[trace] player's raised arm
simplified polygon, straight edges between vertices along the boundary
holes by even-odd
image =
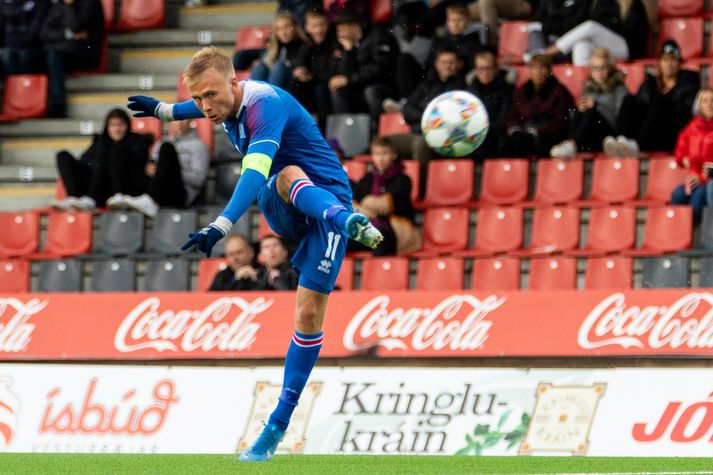
[[[159,101],[154,98],[146,96],[129,96],[129,101],[128,108],[133,111],[134,117],[155,117],[167,121],[180,120],[198,118],[204,118],[203,114],[195,104],[193,100],[190,100],[178,103],[167,103]]]

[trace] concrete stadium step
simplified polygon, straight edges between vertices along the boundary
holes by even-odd
[[[11,184],[44,183],[55,183],[57,176],[56,166],[31,166],[9,165],[0,165],[0,183]]]
[[[129,90],[106,93],[96,93],[74,94],[69,95],[67,103],[68,107],[68,117],[75,119],[88,119],[103,120],[109,110],[116,108],[121,108],[126,110],[127,97],[132,95],[145,93],[147,91]],[[151,96],[161,101],[171,102],[175,102],[175,89],[170,91],[151,91]]]
[[[110,48],[129,48],[170,47],[191,46],[197,48],[209,45],[230,47],[235,45],[236,33],[235,27],[230,29],[222,30],[209,29],[205,30],[144,30],[130,33],[120,34],[112,34],[109,38],[109,44]]]
[[[174,74],[177,76],[186,66],[197,50],[194,48],[170,48],[172,49],[149,50],[145,49],[137,50],[130,50],[122,51],[119,55],[119,71],[123,73],[128,73],[151,74],[155,75],[162,74]],[[233,50],[232,48],[223,49],[224,53],[232,56]]]
[[[213,5],[193,8],[181,8],[178,13],[178,28],[195,30],[204,29],[235,30],[244,26],[266,25],[271,23],[277,9],[277,2],[240,2],[242,3]]]
[[[11,184],[0,186],[0,211],[13,211],[26,210],[48,206],[50,199],[54,198],[56,191],[55,185],[26,183],[20,184]]]
[[[44,138],[38,139],[34,138],[28,139],[23,138],[7,139],[3,140],[0,144],[0,163],[4,165],[37,166],[53,167],[55,163],[55,157],[58,151],[62,150],[66,150],[76,155],[80,154],[88,148],[91,144],[92,138],[88,136],[87,137],[65,138]]]
[[[67,90],[70,92],[101,92],[134,90],[139,91],[168,90],[176,90],[178,83],[178,71],[174,74],[152,75],[132,74],[113,74],[80,76],[67,78],[66,83]]]
[[[89,135],[101,132],[103,128],[103,120],[43,119],[35,119],[0,125],[0,134],[3,138],[18,137],[65,137]]]

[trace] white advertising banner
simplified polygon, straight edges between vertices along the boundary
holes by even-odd
[[[599,369],[527,370],[492,368],[317,368],[305,390],[287,435],[280,447],[281,452],[352,454],[583,455],[608,456],[709,456],[713,442],[713,369]],[[280,391],[282,368],[217,368],[77,365],[1,364],[0,369],[0,451],[15,452],[220,453],[236,453],[252,443],[275,404]]]

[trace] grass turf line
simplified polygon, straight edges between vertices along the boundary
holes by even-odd
[[[290,474],[468,474],[639,473],[664,473],[677,474],[713,472],[713,458],[625,458],[603,457],[490,457],[436,456],[399,456],[287,455],[278,455],[270,463],[238,463],[234,455],[147,455],[124,454],[0,454],[0,472],[16,474],[171,474]]]

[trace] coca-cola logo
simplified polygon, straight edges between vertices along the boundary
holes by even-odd
[[[627,306],[625,294],[615,293],[606,298],[593,308],[580,327],[578,334],[578,343],[582,349],[592,349],[612,345],[617,345],[623,348],[656,349],[667,347],[674,349],[679,347],[696,348],[713,348],[713,294],[706,292],[692,292],[684,295],[668,306]]]
[[[192,310],[188,309],[175,310],[171,309],[160,310],[161,300],[157,297],[150,297],[141,302],[129,312],[117,329],[114,340],[115,348],[121,352],[131,352],[145,349],[192,352],[197,350],[208,351],[215,349],[222,351],[243,351],[255,341],[260,324],[254,320],[256,316],[266,311],[273,304],[274,300],[261,297],[250,300],[239,297],[226,297],[216,299],[203,309]]]
[[[18,416],[20,403],[18,397],[10,390],[11,384],[10,378],[6,377],[0,377],[0,450],[6,450],[12,441],[16,430]]]
[[[48,301],[35,298],[29,300],[25,303],[18,299],[14,298],[0,298],[0,352],[15,353],[25,350],[31,338],[35,325],[28,322],[31,317],[37,314],[47,306]]]
[[[390,350],[397,349],[405,350],[409,348],[419,351],[430,348],[436,350],[447,348],[454,350],[474,350],[482,346],[487,339],[492,322],[486,318],[492,312],[504,304],[507,298],[491,295],[481,300],[471,295],[452,295],[439,302],[431,308],[401,307],[389,308],[390,296],[381,295],[367,302],[352,318],[346,328],[343,338],[343,345],[350,350],[357,350],[373,346],[377,344]]]

